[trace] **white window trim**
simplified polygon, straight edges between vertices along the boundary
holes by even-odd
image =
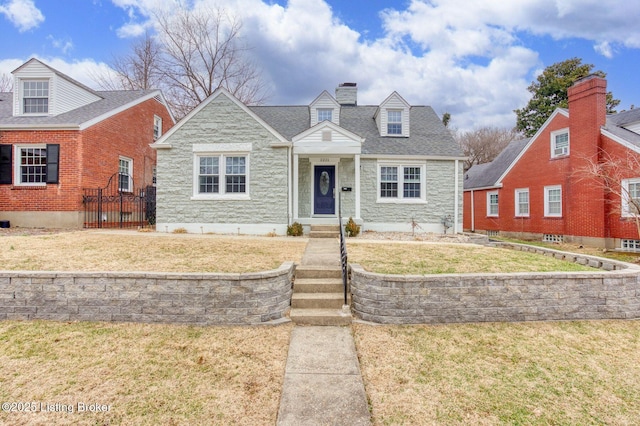
[[[159,139],[162,135],[163,134],[162,127],[162,117],[155,115],[154,114],[153,129],[153,134],[154,140],[155,140]],[[156,129],[158,130],[156,133]]]
[[[196,150],[194,146],[193,169],[193,192],[191,200],[250,200],[250,151],[236,151],[224,150],[221,152],[207,152]],[[199,171],[200,157],[219,157],[219,183],[220,193],[199,193]],[[224,178],[226,175],[226,157],[245,157],[245,193],[226,193],[226,181]]]
[[[132,158],[121,156],[119,156],[118,167],[118,191],[130,193],[133,192],[133,172],[134,162]],[[120,174],[120,161],[125,161],[129,163],[128,184],[128,189],[123,191],[120,186],[120,182],[119,178]]]
[[[515,216],[518,217],[529,217],[530,215],[531,206],[530,193],[529,188],[521,188],[515,190]],[[519,196],[522,193],[527,193],[528,197],[528,211],[527,213],[523,213],[520,211],[520,207]]]
[[[377,203],[398,204],[426,204],[426,166],[424,163],[412,162],[400,162],[386,161],[377,163],[377,184],[376,188],[377,194]],[[380,197],[381,187],[381,167],[398,167],[398,197]],[[420,168],[420,198],[404,198],[404,167],[409,167]]]
[[[387,136],[395,137],[399,137],[404,136],[405,132],[404,131],[404,116],[405,112],[404,109],[396,108],[387,108],[386,111],[387,120],[386,125],[387,127],[386,132]],[[400,133],[389,133],[389,124],[400,124]],[[389,121],[389,112],[396,112],[400,113],[400,121],[392,121],[394,122]]]
[[[29,116],[42,116],[51,115],[52,113],[51,93],[52,89],[52,80],[49,78],[19,78],[18,81],[19,91],[20,95],[19,100],[19,111],[18,115]],[[47,112],[43,112],[27,113],[24,112],[24,102],[25,98],[33,98],[28,96],[25,96],[24,85],[25,82],[48,82],[48,93],[46,97],[35,97],[42,99],[47,99]]]
[[[563,202],[562,185],[556,185],[552,186],[544,186],[544,217],[562,217],[563,213]],[[549,190],[560,190],[560,213],[555,213],[551,214],[549,211]]]
[[[640,177],[636,178],[623,179],[621,183],[621,193],[622,197],[621,202],[621,217],[635,217],[635,215],[631,213],[630,209],[629,196],[629,184],[640,184]]]
[[[334,109],[332,108],[317,108],[316,111],[316,119],[317,123],[320,123],[324,121],[328,121],[332,122],[333,120]],[[321,120],[320,117],[320,113],[322,112],[328,112],[332,116],[328,119],[325,119]]]
[[[550,150],[551,158],[558,158],[565,157],[569,156],[570,152],[570,135],[569,128],[564,128],[551,132],[550,137]],[[555,154],[556,136],[567,133],[567,152],[562,154]]]
[[[486,212],[487,217],[499,217],[499,199],[500,199],[498,191],[489,191],[491,192],[487,192],[486,207]],[[498,196],[498,203],[496,204],[497,208],[497,213],[492,213],[491,210],[491,205],[492,205],[490,201],[492,195],[494,195]]]
[[[14,176],[13,185],[16,186],[30,187],[39,186],[46,186],[46,178],[44,182],[21,182],[21,149],[26,148],[42,149],[46,149],[47,145],[45,144],[15,144],[14,147],[13,160]]]

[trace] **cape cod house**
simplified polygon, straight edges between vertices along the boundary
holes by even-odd
[[[173,125],[174,120],[159,90],[124,91],[95,91],[36,59],[32,59],[13,71],[13,92],[0,93],[0,220],[13,226],[34,227],[77,228],[83,226],[83,188],[96,188],[106,186],[111,177],[117,174],[118,192],[130,192],[135,187],[152,184],[156,160],[155,151],[148,146]]]
[[[312,224],[336,224],[340,207],[344,219],[351,217],[366,230],[412,231],[412,222],[427,232],[444,232],[443,220],[447,219],[452,231],[461,231],[462,221],[462,154],[454,140],[431,107],[411,106],[395,91],[378,105],[368,106],[357,105],[357,84],[345,83],[337,87],[334,98],[325,90],[307,106],[246,106],[224,89],[217,90],[154,144],[158,154],[157,193],[157,231],[168,233],[180,227],[195,233],[203,233],[285,234],[289,225],[298,221],[307,232]]]
[[[569,109],[557,108],[532,138],[513,142],[491,163],[473,166],[464,177],[464,230],[522,238],[539,239],[551,242],[569,242],[629,250],[640,250],[640,239],[636,226],[632,200],[640,201],[640,170],[629,166],[640,164],[640,110],[635,109],[611,115],[606,115],[606,80],[596,76],[591,76],[576,82],[568,91]],[[587,171],[594,166],[601,168],[609,167],[608,180],[615,177],[617,181],[607,185]],[[615,174],[611,168],[612,164],[617,164]]]

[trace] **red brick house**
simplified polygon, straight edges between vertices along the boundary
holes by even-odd
[[[11,226],[73,228],[83,227],[82,189],[106,186],[111,176],[117,175],[119,190],[125,192],[153,182],[156,159],[155,151],[149,146],[175,123],[160,90],[128,91],[94,91],[36,59],[31,59],[13,72],[14,81],[13,92],[0,93],[0,221],[9,222]]]
[[[569,109],[557,109],[532,138],[513,142],[491,163],[473,166],[464,176],[464,213],[463,228],[470,231],[524,238],[571,242],[610,248],[640,250],[640,241],[629,199],[638,201],[640,197],[640,170],[624,170],[610,190],[586,170],[594,164],[599,166],[612,159],[623,164],[640,164],[640,109],[610,115],[606,115],[606,80],[595,76],[590,76],[575,83],[568,91]]]

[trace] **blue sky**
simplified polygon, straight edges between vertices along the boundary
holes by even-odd
[[[216,4],[224,7],[243,21],[243,37],[252,47],[253,60],[259,65],[270,91],[269,104],[307,104],[323,90],[333,91],[339,82],[352,81],[358,82],[358,100],[360,104],[378,104],[396,89],[409,103],[432,105],[438,114],[452,113],[452,126],[462,130],[488,125],[510,127],[515,124],[514,109],[524,106],[530,97],[527,87],[544,67],[569,58],[578,57],[607,73],[609,89],[621,102],[619,109],[627,109],[634,104],[640,106],[640,85],[636,84],[640,58],[640,2],[623,0],[600,1],[596,0],[441,0],[40,0],[0,0],[0,74],[10,72],[29,58],[34,56],[90,86],[98,88],[92,76],[106,71],[114,55],[126,54],[132,41],[146,31],[153,33],[152,11],[174,6],[179,1],[193,7],[200,3]]]

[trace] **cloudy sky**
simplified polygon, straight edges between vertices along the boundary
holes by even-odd
[[[395,89],[412,105],[432,105],[438,114],[452,113],[452,126],[464,130],[486,125],[509,127],[515,126],[514,109],[525,106],[530,96],[526,88],[545,66],[576,56],[607,73],[609,89],[622,102],[618,109],[627,109],[634,104],[640,106],[640,87],[637,76],[640,63],[640,1],[624,0],[422,0],[15,0],[0,0],[0,74],[8,73],[33,56],[90,86],[98,88],[91,78],[99,69],[105,69],[115,56],[126,53],[132,41],[146,31],[153,31],[152,11],[172,7],[179,1],[195,8],[199,2],[223,6],[243,21],[242,37],[252,48],[252,54],[270,88],[269,104],[308,104],[323,90],[333,91],[339,82],[358,82],[358,104],[378,104]]]

